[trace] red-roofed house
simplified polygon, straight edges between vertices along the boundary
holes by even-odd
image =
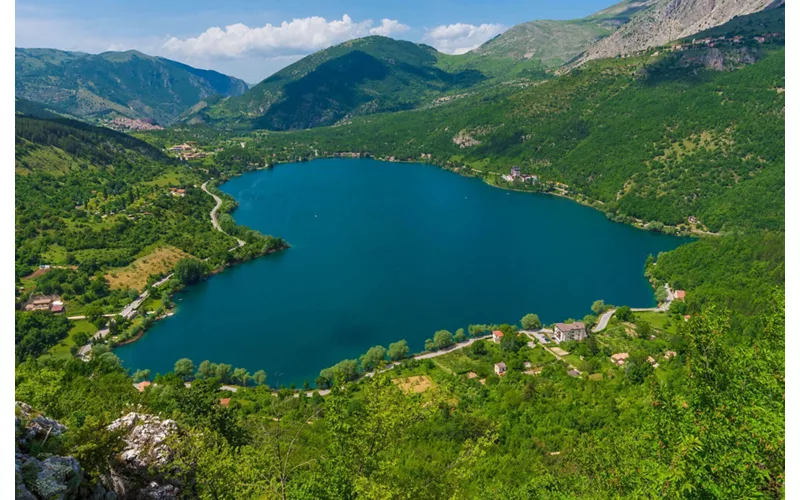
[[[501,342],[504,335],[502,331],[496,330],[492,332],[493,341],[496,343],[500,343]]]
[[[220,399],[220,405],[225,406],[223,407],[228,407],[230,403],[230,398],[224,398]]]
[[[152,385],[150,381],[146,380],[132,385],[140,392],[144,392],[145,388],[150,386]]]
[[[676,290],[674,294],[675,299],[680,300],[685,300],[686,295],[686,291],[684,290]]]

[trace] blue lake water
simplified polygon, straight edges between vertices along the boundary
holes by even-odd
[[[356,358],[371,346],[406,339],[415,352],[439,329],[455,330],[476,323],[515,323],[528,312],[536,313],[547,323],[585,316],[594,300],[640,307],[654,306],[653,292],[643,273],[645,258],[690,241],[611,222],[600,212],[556,196],[506,191],[432,166],[349,159],[332,159],[286,165],[237,177],[220,188],[240,202],[234,214],[236,221],[267,234],[280,235],[293,246],[288,250],[233,267],[177,295],[178,313],[156,324],[140,341],[115,350],[127,368],[168,372],[179,357],[227,363],[253,371],[266,369],[269,385],[313,383],[320,370],[346,358]]]

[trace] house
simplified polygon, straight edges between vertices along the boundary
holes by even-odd
[[[499,344],[501,342],[504,335],[502,331],[496,330],[492,332],[492,337],[494,342]]]
[[[676,290],[674,293],[674,298],[677,300],[685,300],[686,295],[686,291],[684,290]]]
[[[524,368],[526,369],[530,369],[532,367],[532,363],[529,361],[525,361],[524,364]]]
[[[666,351],[664,355],[664,359],[670,359],[676,356],[678,354],[674,351]]]
[[[170,194],[173,196],[185,197],[185,189],[171,188],[170,189]]]
[[[474,379],[480,377],[474,372],[468,372],[467,376],[469,380],[470,379]]]
[[[647,360],[653,367],[654,368],[658,368],[659,364],[656,361],[652,356],[648,356]]]
[[[686,314],[688,315],[684,315],[684,320],[688,322],[690,320],[691,316],[691,315]]]
[[[64,306],[63,302],[59,301],[53,301],[53,302],[50,308],[50,311],[54,313],[63,313],[64,311]]]
[[[619,366],[623,365],[629,356],[629,353],[625,352],[621,353],[618,353],[611,356],[611,361],[615,364]]]
[[[574,369],[567,371],[567,374],[572,377],[579,377],[581,373]]]
[[[46,296],[42,295],[32,296],[24,307],[24,311],[49,311],[56,302],[61,305],[63,310],[63,302],[61,302],[60,297],[55,295]]]
[[[153,384],[149,381],[146,380],[132,385],[141,393],[144,392],[145,388],[150,386]]]
[[[575,322],[570,324],[562,323],[556,323],[554,330],[554,335],[557,341],[560,342],[571,340],[575,340],[580,341],[584,340],[587,336],[585,325],[583,322]]]
[[[698,222],[696,218],[693,216],[689,216],[688,218],[688,222],[691,224],[696,224]]]
[[[515,178],[520,177],[521,173],[521,170],[519,166],[513,166],[511,169],[511,176]]]
[[[499,362],[501,363],[496,363],[494,366],[494,370],[497,375],[499,376],[503,376],[508,368],[504,362]]]
[[[219,400],[221,406],[228,407],[230,403],[230,398],[223,398]]]

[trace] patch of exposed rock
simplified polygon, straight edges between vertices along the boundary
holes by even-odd
[[[659,0],[652,8],[642,11],[615,32],[591,46],[586,52],[579,62],[628,54],[665,44],[671,41],[686,37],[725,23],[736,17],[760,11],[767,7],[773,0]]]
[[[457,135],[452,138],[452,141],[461,148],[464,148],[479,145],[481,142],[473,137],[469,132],[465,130],[461,130]]]
[[[132,412],[114,421],[108,427],[109,431],[122,431],[125,447],[111,465],[108,477],[104,478],[104,482],[123,499],[148,500],[159,500],[174,499],[180,496],[180,484],[167,478],[173,451],[169,448],[168,441],[178,430],[176,423],[172,420],[162,419],[157,416]]]
[[[25,403],[17,402],[15,413],[15,499],[20,500],[64,500],[76,498],[89,498],[93,500],[168,500],[181,498],[181,484],[167,478],[173,454],[168,441],[179,429],[174,421],[147,414],[130,413],[114,421],[108,426],[108,430],[120,432],[124,445],[123,450],[110,460],[108,474],[96,485],[85,481],[80,463],[75,457],[40,454],[33,456],[31,450],[67,431],[67,427],[55,420],[38,413]]]

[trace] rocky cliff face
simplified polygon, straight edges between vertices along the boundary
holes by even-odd
[[[699,32],[722,24],[737,16],[749,14],[762,10],[770,4],[771,0],[661,0],[652,7],[639,13],[614,33],[592,45],[580,59],[578,64],[589,60],[624,55],[657,46],[663,45],[671,41],[690,36]]]
[[[56,438],[68,430],[63,424],[37,413],[27,404],[18,402],[15,420],[15,498],[19,500],[63,500],[75,498],[90,498],[94,500],[170,500],[179,498],[181,494],[181,484],[167,478],[172,454],[167,442],[179,429],[174,421],[140,413],[129,413],[109,425],[108,429],[120,431],[125,445],[123,450],[109,461],[109,473],[97,484],[90,485],[85,481],[79,461],[75,457],[39,454],[35,458],[32,453],[33,443],[41,445],[45,440]]]
[[[165,478],[168,474],[172,453],[168,445],[168,439],[178,431],[176,423],[172,420],[163,420],[156,416],[132,412],[108,425],[108,429],[122,431],[125,448],[111,465],[109,474],[103,482],[123,499],[150,500],[164,500],[178,498],[180,494],[180,484]]]

